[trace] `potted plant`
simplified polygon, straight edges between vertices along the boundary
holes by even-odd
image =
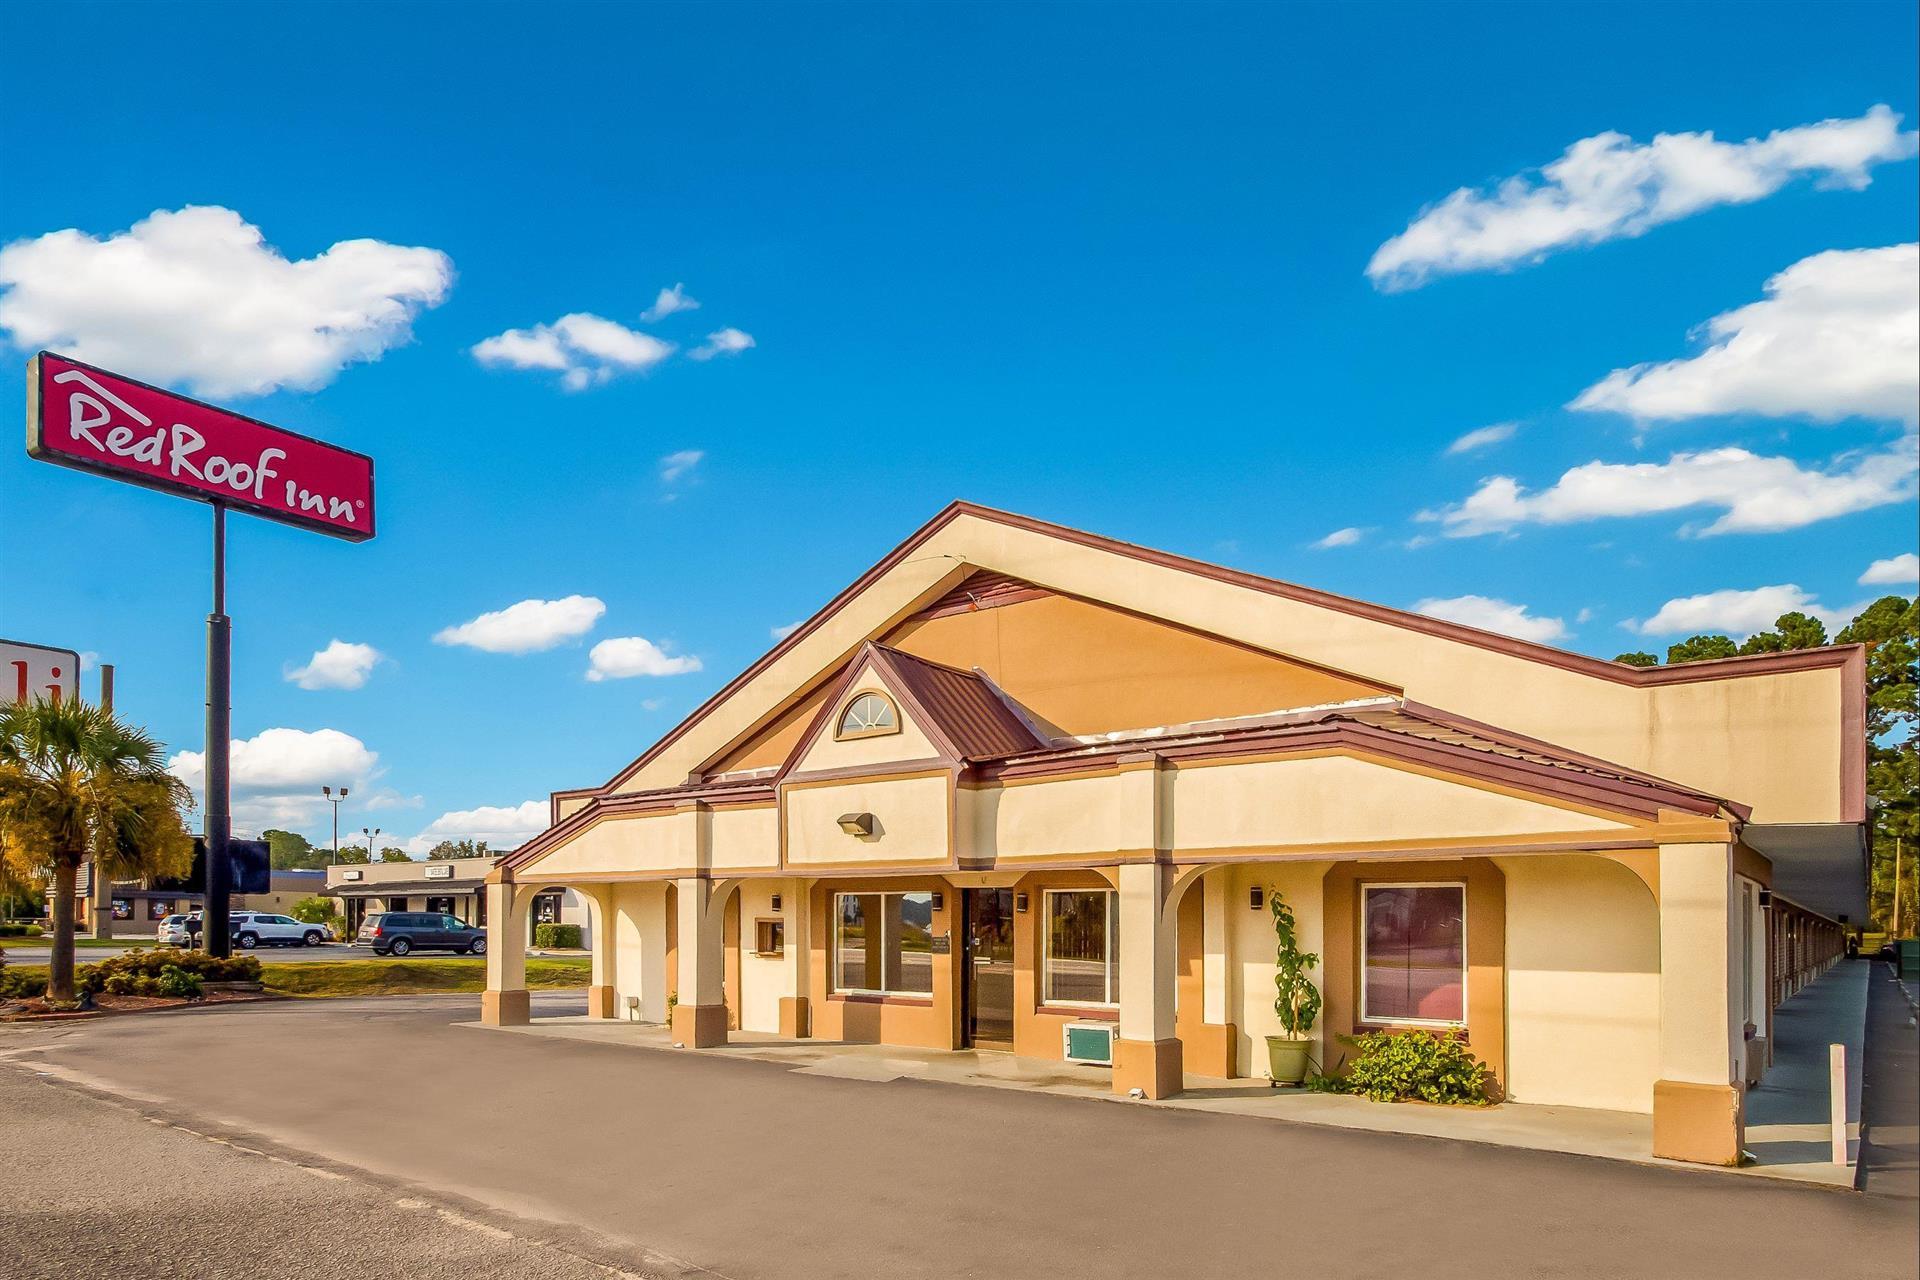
[[[1306,975],[1321,959],[1317,954],[1302,952],[1298,947],[1295,916],[1279,890],[1270,887],[1267,894],[1276,936],[1275,1012],[1284,1034],[1265,1037],[1268,1048],[1271,1080],[1274,1085],[1298,1086],[1306,1077],[1313,1038],[1309,1035],[1323,1003],[1321,993]]]

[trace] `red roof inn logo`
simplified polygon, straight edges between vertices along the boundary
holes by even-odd
[[[44,351],[31,360],[28,379],[28,453],[35,458],[98,473],[356,541],[374,536],[373,459]]]

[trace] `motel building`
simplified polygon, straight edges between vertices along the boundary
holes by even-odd
[[[324,893],[337,901],[350,942],[367,917],[392,912],[434,913],[453,916],[468,924],[488,926],[486,882],[501,856],[441,860],[330,865],[326,870]],[[586,896],[557,886],[529,900],[523,913],[522,948],[530,944],[535,926],[545,923],[572,924],[582,927],[582,946],[593,947],[593,922]],[[499,941],[497,935],[489,938],[490,945]]]
[[[1193,1077],[1263,1077],[1274,1014],[1272,892],[1292,904],[1325,1001],[1314,1058],[1337,1069],[1344,1034],[1421,1027],[1463,1037],[1505,1100],[1651,1113],[1656,1155],[1731,1165],[1743,1145],[1743,1091],[1767,1069],[1774,1007],[1841,954],[1846,916],[1864,917],[1864,650],[1850,645],[1640,670],[967,504],[948,507],[609,781],[552,796],[552,825],[488,872],[486,1023],[528,1022],[522,947],[530,911],[560,888],[579,894],[593,918],[591,1016],[670,1023],[673,1041],[706,1048],[738,1034],[1111,1060],[1112,1089],[1163,1098]]]

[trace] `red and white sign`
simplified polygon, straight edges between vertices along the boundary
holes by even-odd
[[[374,535],[373,459],[44,351],[29,361],[28,452],[34,458],[101,474],[356,541]]]
[[[80,657],[73,651],[0,640],[0,704],[31,701],[38,699],[58,702],[78,698]]]

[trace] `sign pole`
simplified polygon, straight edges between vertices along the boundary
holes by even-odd
[[[215,501],[213,508],[212,611],[208,617],[206,747],[206,824],[205,903],[203,911],[203,945],[209,954],[224,958],[231,954],[229,931],[230,844],[231,829],[229,774],[231,622],[225,611],[225,505]]]

